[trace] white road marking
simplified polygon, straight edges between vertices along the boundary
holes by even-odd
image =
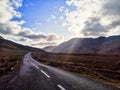
[[[60,85],[56,85],[62,90],[67,90],[65,88]]]
[[[39,67],[33,63],[31,62],[32,65],[38,69],[39,69]]]
[[[39,67],[35,65],[36,68],[39,69]]]
[[[42,70],[39,70],[48,78],[50,78],[50,76]]]

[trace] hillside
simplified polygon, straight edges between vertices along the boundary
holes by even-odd
[[[17,68],[18,70],[23,60],[24,55],[28,52],[36,52],[45,53],[45,51],[43,51],[43,50],[31,47],[18,44],[8,40],[4,39],[2,39],[4,38],[0,36],[0,77],[3,76],[4,76],[12,72],[17,70]]]
[[[45,52],[43,50],[36,48],[35,48],[28,46],[21,45],[5,39],[1,39],[0,37],[0,50],[1,50],[0,54],[4,54],[9,53],[7,54],[11,53],[15,54],[13,53],[24,52],[31,52],[29,51],[38,52]]]
[[[46,47],[45,47],[42,49],[48,52],[50,52],[54,50],[57,46],[48,46]]]
[[[47,53],[44,51],[43,50],[31,47],[18,44],[8,40],[2,38],[1,40],[0,38],[0,79],[3,75],[4,76],[19,69],[20,65],[21,65],[24,55],[28,52],[33,52],[32,55],[32,57],[39,61],[41,63],[49,65],[55,67],[65,70],[75,73],[76,73],[79,75],[81,75],[88,78],[94,79],[119,88],[120,86],[120,56],[116,55],[105,55],[87,54],[67,54],[51,53]],[[76,40],[77,43],[78,42],[80,41],[84,44],[81,44],[81,47],[94,47],[91,45],[96,45],[96,47],[100,47],[105,49],[103,50],[106,51],[106,48],[111,47],[111,45],[108,44],[111,43],[116,43],[120,38],[113,37],[109,38],[109,41],[108,38],[106,43],[105,39],[106,41],[106,38],[102,37],[101,37],[96,40],[96,44],[94,40],[95,39],[90,38],[84,39],[82,42],[82,39],[73,39],[68,42],[66,42],[60,45],[62,45],[66,46],[61,49],[63,50],[70,47],[69,46],[74,47],[70,45],[75,45],[74,48],[76,47],[79,48],[79,44],[74,44]],[[114,48],[115,50],[119,45],[120,44],[112,44],[113,49]],[[58,46],[56,47],[49,47],[46,49],[53,48],[57,48]],[[99,43],[101,46],[101,43],[104,47],[99,46]],[[107,45],[109,46],[104,46]],[[119,53],[119,48],[118,51]],[[77,52],[77,49],[76,50]]]
[[[43,49],[50,52],[59,53],[67,53],[82,54],[96,54],[94,53],[99,54],[109,54],[107,53],[112,54],[119,54],[120,52],[120,36],[110,36],[112,37],[109,37],[105,38],[107,37],[92,38],[75,38],[65,42],[57,46],[52,50],[50,50],[45,48]]]

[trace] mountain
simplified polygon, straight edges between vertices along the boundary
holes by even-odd
[[[42,49],[48,52],[50,52],[56,48],[56,46],[48,46],[46,47],[45,47]]]
[[[13,53],[26,52],[45,52],[45,51],[40,49],[28,46],[21,45],[13,42],[9,40],[3,39],[1,36],[0,38],[0,54],[4,54]]]
[[[57,53],[67,53],[82,54],[119,54],[120,52],[120,36],[111,36],[109,37],[90,38],[74,38],[61,44],[57,46],[52,50],[51,51],[49,50],[50,52]]]

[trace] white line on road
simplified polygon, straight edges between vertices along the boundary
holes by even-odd
[[[39,69],[39,67],[35,65],[36,68]]]
[[[35,64],[31,62],[31,63],[34,67]]]
[[[60,85],[56,85],[62,90],[67,90],[65,88]]]
[[[50,78],[50,76],[42,70],[39,70],[48,78]]]
[[[31,62],[32,65],[38,69],[39,69],[39,67],[33,63]]]

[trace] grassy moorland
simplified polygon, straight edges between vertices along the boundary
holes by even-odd
[[[2,52],[4,53],[0,52],[0,77],[3,76],[4,76],[8,74],[17,70],[20,66],[22,62],[23,57],[25,53],[17,51],[16,50],[16,54],[14,50],[14,52],[11,51],[11,53],[7,52]]]
[[[120,56],[106,55],[81,55],[83,54],[79,55],[65,54],[61,54],[45,53],[41,53],[43,54],[38,53],[34,53],[32,54],[33,58],[34,58],[40,62],[45,64],[59,68],[76,73],[78,73],[80,75],[91,78],[96,80],[101,81],[108,84],[115,86],[120,88]]]

